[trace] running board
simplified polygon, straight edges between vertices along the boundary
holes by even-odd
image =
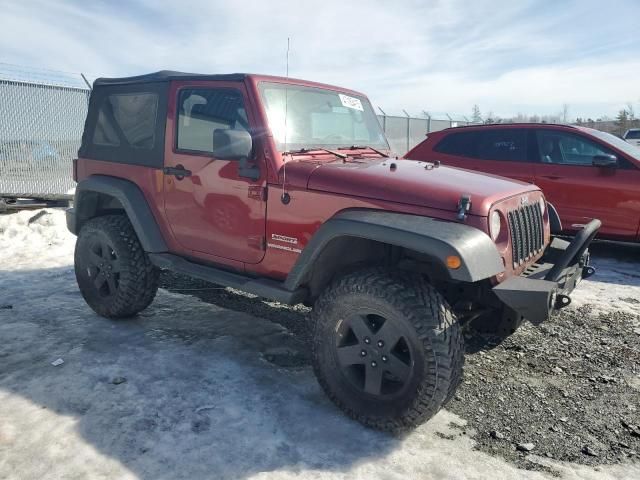
[[[148,253],[150,261],[158,268],[165,269],[219,285],[236,289],[285,304],[294,305],[302,302],[307,297],[307,291],[303,288],[291,291],[284,288],[283,283],[268,279],[257,279],[221,269],[188,261],[181,257],[166,253]]]

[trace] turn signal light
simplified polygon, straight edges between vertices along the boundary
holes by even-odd
[[[453,269],[458,269],[461,265],[461,261],[460,257],[453,255],[451,256],[447,256],[446,259],[446,264],[448,268]]]

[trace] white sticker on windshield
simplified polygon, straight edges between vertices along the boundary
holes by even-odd
[[[353,109],[357,110],[362,111],[364,110],[361,102],[358,98],[351,97],[343,94],[339,94],[340,99],[343,106]]]

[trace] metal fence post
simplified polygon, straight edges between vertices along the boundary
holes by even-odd
[[[450,128],[453,127],[453,120],[449,114],[447,113],[444,114],[448,117],[450,125],[449,124]]]
[[[378,105],[377,109],[378,108],[382,114],[383,118],[382,126],[383,130],[384,133],[386,134],[386,114]]]
[[[406,137],[406,151],[409,151],[410,147],[410,124],[411,118],[409,114],[403,108],[403,113],[405,114],[407,118]]]
[[[427,120],[427,134],[431,132],[431,116],[427,111],[423,110],[423,114],[426,116]]]

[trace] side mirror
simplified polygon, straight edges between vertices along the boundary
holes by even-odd
[[[242,130],[224,129],[215,129],[213,132],[213,146],[212,155],[216,158],[224,160],[236,160],[247,159],[251,154],[253,147],[253,143],[251,135],[247,132]]]
[[[605,168],[616,168],[618,165],[618,160],[616,156],[611,154],[603,154],[599,155],[594,155],[592,162],[593,166]]]

